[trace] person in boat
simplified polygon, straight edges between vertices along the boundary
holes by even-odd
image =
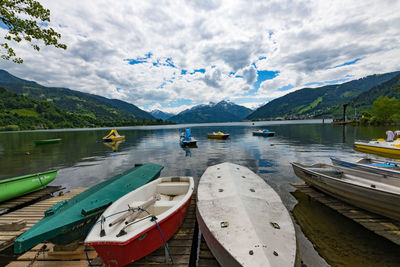
[[[389,130],[387,131],[386,132],[387,137],[386,141],[389,142],[393,142],[394,138],[394,134],[393,131]]]

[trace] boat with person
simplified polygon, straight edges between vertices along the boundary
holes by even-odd
[[[37,140],[33,140],[33,142],[35,145],[39,145],[52,144],[58,143],[63,139],[59,138],[54,138],[56,139],[51,139]]]
[[[358,141],[354,142],[355,149],[362,152],[371,153],[390,157],[399,158],[400,156],[400,131],[391,132],[390,130],[385,132],[387,136],[386,140],[382,138],[376,140],[372,140],[368,142]]]
[[[267,137],[271,137],[275,135],[275,132],[270,131],[266,129],[265,130],[261,130],[253,131],[253,136],[260,136]]]
[[[108,135],[104,136],[102,140],[104,141],[102,142],[115,142],[125,140],[125,136],[121,136],[117,131],[116,129],[112,129]]]
[[[180,136],[180,145],[184,147],[193,147],[197,146],[197,140],[192,137],[191,134],[191,130],[190,128],[186,128],[184,133],[183,131]]]
[[[246,167],[226,162],[208,167],[200,179],[198,187],[196,215],[200,230],[209,248],[221,266],[294,266],[296,261],[296,236],[294,226],[290,216],[279,196],[264,180]]]
[[[99,220],[95,224],[88,235],[85,240],[85,245],[91,245],[96,251],[106,266],[123,266],[140,259],[164,245],[168,248],[166,243],[174,234],[179,228],[185,218],[190,200],[194,190],[194,181],[192,177],[162,177],[151,182],[123,196],[106,209]]]
[[[230,135],[226,133],[224,133],[220,131],[218,132],[209,133],[208,136],[207,134],[208,138],[213,139],[219,139],[224,140],[228,139]]]
[[[323,192],[349,204],[366,210],[396,220],[400,221],[400,186],[391,183],[383,179],[371,179],[371,176],[365,175],[360,176],[348,173],[344,171],[337,170],[334,166],[323,164],[305,165],[293,162],[291,164],[296,175],[307,183]]]
[[[334,157],[330,157],[331,160],[335,167],[339,169],[355,175],[364,175],[374,176],[378,178],[383,179],[388,181],[389,178],[394,179],[394,182],[397,182],[397,185],[400,186],[400,162],[383,160],[368,158],[363,158],[358,161],[354,162],[341,159]]]
[[[147,163],[148,164],[138,165],[124,172],[93,186],[68,200],[61,201],[45,211],[45,217],[16,239],[14,245],[14,251],[17,255],[33,247],[41,242],[48,241],[60,245],[64,245],[85,237],[92,225],[108,206],[124,195],[157,178],[158,178],[163,167],[157,164]]]
[[[0,180],[0,202],[6,201],[23,195],[37,191],[43,189],[51,182],[55,179],[57,174],[57,169],[49,171],[31,174]]]

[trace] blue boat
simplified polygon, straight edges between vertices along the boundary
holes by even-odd
[[[190,128],[186,128],[184,133],[183,131],[180,136],[180,145],[183,147],[196,147],[197,145],[197,140],[195,139],[191,136],[191,132]]]
[[[259,136],[270,137],[274,136],[275,132],[274,132],[267,130],[259,130],[257,131],[253,131],[253,136]]]

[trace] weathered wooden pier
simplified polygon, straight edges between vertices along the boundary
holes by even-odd
[[[301,183],[291,183],[292,186],[316,200],[329,207],[335,210],[345,216],[360,224],[366,228],[387,239],[393,242],[398,245],[400,245],[400,222],[395,221],[385,217],[366,211],[343,202],[321,192],[317,190],[303,182]]]

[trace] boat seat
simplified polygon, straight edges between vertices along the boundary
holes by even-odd
[[[157,201],[154,206],[157,207],[171,207],[178,203],[178,201]]]
[[[188,190],[189,184],[188,182],[162,182],[164,183],[159,183],[157,186],[156,192],[160,194],[171,195],[179,195],[186,194]]]

